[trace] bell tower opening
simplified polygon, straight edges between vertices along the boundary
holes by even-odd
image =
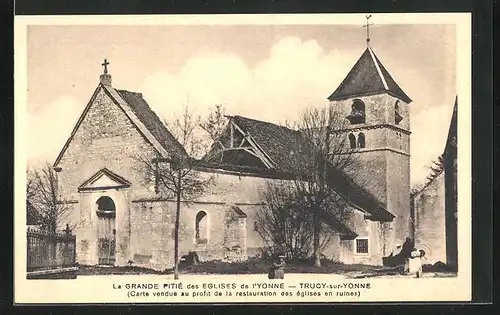
[[[365,104],[362,100],[358,99],[355,99],[352,104],[352,108],[351,112],[347,117],[351,124],[364,124],[365,122]]]

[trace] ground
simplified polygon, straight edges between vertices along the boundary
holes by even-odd
[[[336,262],[324,261],[321,267],[316,267],[307,262],[303,262],[289,263],[285,268],[286,277],[289,278],[297,275],[310,274],[326,274],[342,278],[358,279],[363,278],[394,277],[410,277],[401,274],[400,269],[356,264],[349,265]],[[261,260],[248,260],[248,261],[236,263],[228,263],[217,261],[204,262],[197,265],[185,266],[181,266],[179,273],[183,278],[188,277],[204,275],[232,276],[239,275],[259,278],[263,277],[267,278],[267,274],[271,263]],[[173,277],[173,270],[169,269],[162,271],[158,271],[150,269],[132,266],[122,267],[80,266],[79,267],[79,276],[116,275],[161,275],[169,277]],[[424,271],[424,277],[455,277],[456,273],[426,268]]]

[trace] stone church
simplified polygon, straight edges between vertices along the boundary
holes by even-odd
[[[77,229],[77,259],[80,264],[127,265],[128,263],[158,269],[172,268],[173,264],[175,200],[159,197],[155,190],[155,181],[146,178],[136,159],[138,154],[168,158],[173,155],[186,153],[184,149],[152,110],[141,94],[115,88],[105,60],[104,71],[94,92],[54,164],[60,186],[61,200],[73,209],[74,219],[86,222]],[[360,158],[359,174],[369,174],[369,180],[349,176],[333,169],[328,172],[328,184],[349,202],[353,213],[349,220],[342,221],[332,217],[328,222],[335,230],[333,240],[322,254],[327,258],[347,263],[382,264],[382,258],[411,235],[410,224],[410,130],[409,107],[411,100],[396,83],[368,44],[366,49],[337,89],[328,97],[331,115],[344,115],[349,127],[340,129],[332,125],[331,132],[341,134],[348,138],[349,149]],[[264,206],[259,193],[267,181],[290,180],[294,172],[288,163],[290,154],[304,152],[297,148],[297,131],[270,123],[236,115],[229,117],[226,130],[221,136],[219,149],[212,152],[198,171],[215,176],[215,185],[193,202],[182,202],[181,216],[180,255],[196,250],[201,260],[218,260],[244,259],[258,254],[264,245],[258,234],[257,212]]]

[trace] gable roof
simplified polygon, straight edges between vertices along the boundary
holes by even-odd
[[[259,147],[271,160],[276,170],[288,173],[299,174],[310,173],[313,148],[313,144],[298,131],[288,128],[267,122],[240,116],[232,116],[230,117],[245,133],[249,134]],[[334,190],[350,204],[357,209],[370,213],[373,217],[382,220],[390,220],[395,217],[370,193],[364,188],[358,185],[341,171],[332,166],[327,169],[328,184]]]
[[[380,93],[387,93],[400,99],[407,103],[412,101],[405,92],[401,89],[380,61],[373,51],[369,45],[339,86],[327,99],[331,101],[336,100],[340,100],[352,97],[377,94]]]
[[[74,127],[70,136],[63,147],[53,165],[55,168],[60,161],[91,107],[98,93],[101,89],[123,110],[125,114],[152,146],[156,148],[159,153],[163,155],[168,154],[176,154],[185,155],[186,152],[182,146],[168,130],[142,97],[142,94],[123,90],[117,90],[110,86],[99,83],[99,84]]]
[[[115,183],[107,186],[107,188],[121,188],[130,187],[131,183],[124,178],[120,176],[106,168],[103,168],[97,172],[88,179],[78,187],[78,191],[86,190],[90,190],[98,188],[100,189],[104,187],[92,187],[92,184],[96,182],[105,175]]]
[[[142,93],[138,93],[125,90],[117,90],[122,97],[130,106],[134,112],[141,121],[166,150],[170,152],[173,151],[177,154],[183,155],[187,153],[184,148],[164,125],[156,114],[147,103],[142,96]]]

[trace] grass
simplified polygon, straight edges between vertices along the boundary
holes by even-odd
[[[251,258],[242,262],[234,262],[230,263],[216,260],[212,261],[202,262],[196,265],[180,265],[179,272],[183,274],[267,274],[270,268],[271,262],[264,260],[255,258]],[[339,274],[354,272],[370,271],[375,267],[371,266],[356,264],[351,265],[327,260],[322,260],[322,267],[317,267],[308,261],[296,261],[285,265],[285,273],[305,273],[328,274],[332,273]],[[169,274],[173,273],[173,268],[160,271],[142,267],[134,266],[124,266],[120,267],[112,266],[108,267],[102,266],[96,266],[80,265],[78,275],[118,275],[163,274]]]
[[[300,273],[305,274],[309,273],[322,274],[341,274],[349,278],[366,278],[392,276],[401,276],[402,266],[392,268],[358,264],[345,264],[328,260],[322,260],[322,267],[315,267],[310,261],[298,261],[287,263],[285,270],[286,273]],[[180,265],[179,270],[181,274],[256,274],[268,274],[271,263],[268,261],[256,258],[251,258],[246,261],[240,262],[234,262],[212,261],[202,262],[196,265]],[[134,266],[112,267],[80,265],[78,275],[122,275],[169,274],[173,274],[173,268],[160,271],[142,267]],[[444,269],[440,266],[425,265],[423,269],[424,273],[431,277],[451,277],[456,276],[456,273]]]
[[[164,272],[158,271],[152,269],[140,267],[132,266],[108,266],[110,267],[104,266],[97,266],[79,265],[78,275],[130,275],[153,274],[164,274]]]
[[[234,262],[230,263],[221,261],[214,261],[202,262],[197,265],[186,266],[181,268],[181,273],[198,274],[266,274],[270,271],[271,262],[256,258],[251,258],[246,261],[240,262]],[[285,273],[302,273],[329,274],[333,273],[338,274],[355,271],[367,271],[375,268],[372,266],[357,264],[350,265],[323,259],[321,267],[316,267],[309,261],[298,261],[290,262],[285,265]]]

